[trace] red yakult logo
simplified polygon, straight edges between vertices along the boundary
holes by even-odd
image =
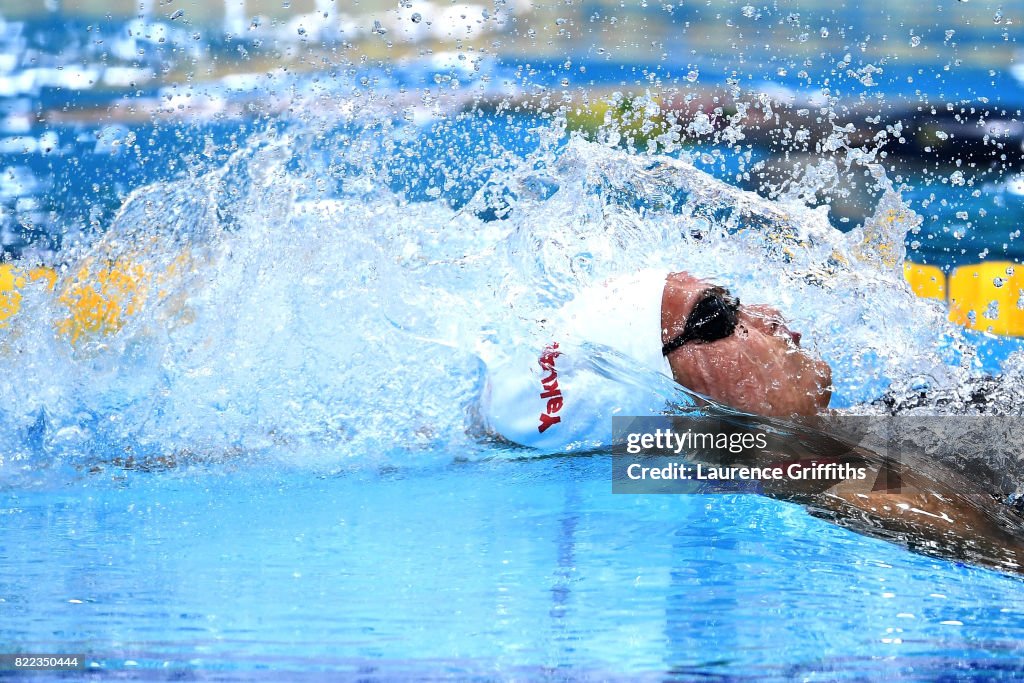
[[[561,417],[557,415],[563,408],[563,396],[558,386],[557,378],[558,374],[555,365],[556,358],[561,355],[557,343],[553,343],[545,348],[538,361],[542,370],[548,374],[541,377],[542,391],[539,398],[547,400],[545,412],[540,413],[538,431],[543,434],[547,429],[561,421]]]

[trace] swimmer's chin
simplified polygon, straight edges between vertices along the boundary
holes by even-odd
[[[789,392],[773,397],[766,392],[752,392],[745,399],[730,403],[724,400],[723,404],[740,411],[763,417],[782,419],[796,419],[827,415],[830,413],[829,407],[833,391],[831,380],[831,369],[826,372],[817,374],[821,381],[813,388],[806,389],[795,387]]]
[[[831,368],[826,362],[808,357],[811,367],[795,375],[791,382],[785,384],[772,382],[765,383],[757,382],[747,388],[735,403],[722,402],[738,410],[763,417],[782,419],[795,419],[812,417],[828,414],[833,391]]]

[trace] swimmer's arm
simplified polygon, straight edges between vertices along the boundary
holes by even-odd
[[[941,472],[937,477],[918,470],[909,474],[898,490],[872,490],[873,479],[841,482],[804,502],[811,513],[847,528],[905,546],[913,551],[1016,573],[1024,574],[1024,544],[1021,523],[991,496],[973,491],[968,482],[950,472]]]
[[[852,530],[902,545],[917,552],[1024,574],[1024,522],[966,477],[926,457],[908,453],[901,454],[901,462],[893,463],[870,451],[838,441],[823,432],[801,432],[801,439],[788,441],[781,452],[746,452],[727,464],[762,466],[832,456],[840,461],[865,470],[867,476],[862,479],[831,480],[786,478],[762,482],[767,496],[804,505],[810,513]]]

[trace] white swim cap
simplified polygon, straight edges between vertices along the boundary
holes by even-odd
[[[670,366],[662,354],[661,307],[667,271],[647,270],[588,288],[554,314],[545,327],[550,340],[544,348],[502,348],[483,342],[477,349],[488,368],[488,382],[480,411],[489,429],[518,444],[549,450],[575,449],[605,446],[611,443],[611,418],[616,415],[629,416],[658,414],[665,409],[665,399],[655,390],[647,390],[643,384],[626,382],[596,373],[584,345],[605,346],[647,369],[672,377]]]
[[[668,360],[662,353],[662,329],[661,318],[662,300],[668,272],[660,269],[646,269],[634,274],[613,278],[599,285],[585,289],[561,309],[553,321],[552,329],[571,342],[600,344],[611,348],[655,371],[673,377]]]

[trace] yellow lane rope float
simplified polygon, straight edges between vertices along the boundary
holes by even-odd
[[[21,309],[24,289],[29,286],[43,286],[56,293],[62,311],[56,322],[56,331],[74,343],[87,339],[116,333],[149,302],[164,301],[186,273],[192,271],[192,254],[186,250],[168,264],[155,266],[149,262],[122,257],[105,259],[95,258],[86,259],[69,275],[60,276],[54,269],[44,266],[27,268],[14,264],[0,264],[0,329],[7,327]],[[180,317],[187,311],[179,297],[170,297],[172,313]]]
[[[77,343],[83,336],[96,336],[113,333],[121,329],[127,319],[139,311],[144,303],[149,292],[151,277],[144,266],[121,261],[101,265],[87,264],[79,268],[68,285],[63,288],[57,300],[68,310],[68,315],[58,321],[57,326],[59,332]]]
[[[947,296],[946,289],[946,276],[938,266],[918,264],[910,262],[904,262],[904,276],[912,291],[919,297],[946,300]]]
[[[0,264],[0,328],[6,327],[9,320],[20,311],[22,296],[22,291],[28,283],[39,281],[45,282],[50,291],[55,287],[58,277],[56,272],[49,267],[23,268],[10,264]]]
[[[56,322],[57,331],[75,343],[85,336],[97,336],[114,333],[122,327],[128,318],[138,312],[145,301],[150,285],[150,278],[144,266],[125,262],[115,262],[99,266],[89,261],[80,267],[61,286],[57,299],[67,313]],[[0,269],[0,327],[6,327],[20,310],[25,286],[41,280],[50,291],[55,290],[59,278],[56,271],[47,267],[24,269],[12,264],[1,264]]]
[[[949,276],[949,319],[970,328],[1002,335],[1024,336],[1024,267],[1011,262],[996,261],[957,267]]]
[[[904,275],[912,291],[918,296],[948,301],[950,320],[968,328],[1000,335],[1024,336],[1024,266],[1006,261],[992,261],[957,267],[948,276],[938,267],[907,262],[904,266]]]

